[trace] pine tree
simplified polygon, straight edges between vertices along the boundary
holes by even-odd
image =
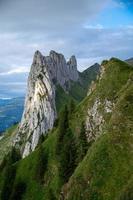
[[[67,106],[65,106],[60,115],[59,120],[58,137],[57,135],[57,146],[56,150],[57,154],[60,154],[60,148],[61,148],[64,136],[65,133],[69,126],[68,117],[68,110]]]
[[[21,159],[21,156],[19,150],[18,150],[14,147],[12,147],[12,150],[6,155],[5,156],[1,164],[0,165],[0,171],[5,170],[3,169],[7,166],[10,166]]]
[[[66,131],[63,141],[61,154],[60,157],[60,174],[64,182],[67,182],[69,178],[72,174],[76,166],[76,158],[77,154],[75,140],[72,132],[70,128],[69,127]]]
[[[84,122],[82,122],[81,127],[79,138],[79,144],[80,148],[79,146],[80,151],[79,156],[80,158],[78,159],[82,160],[86,153],[88,149],[88,144],[86,135],[86,131]]]
[[[12,149],[10,153],[9,152],[9,157],[11,164],[12,164],[20,160],[21,159],[21,155],[19,151],[19,150],[14,147],[12,147]]]
[[[67,182],[69,178],[72,174],[75,168],[76,164],[76,148],[75,139],[73,134],[70,128],[69,127],[69,120],[68,118],[69,114],[69,110],[66,105],[60,116],[59,121],[58,135],[57,140],[57,153],[60,165],[59,172],[63,182]]]
[[[26,187],[27,187],[25,182],[20,180],[18,180],[15,184],[11,195],[10,200],[21,200],[22,199],[24,194],[26,191]]]
[[[46,152],[45,151],[41,145],[39,149],[38,148],[37,160],[36,164],[35,177],[37,181],[41,184],[42,184],[44,179],[44,175],[47,169],[48,161],[48,156]]]
[[[1,193],[1,200],[9,200],[10,198],[10,197],[13,187],[16,174],[16,166],[9,166],[11,165],[5,167],[4,176],[3,185]]]

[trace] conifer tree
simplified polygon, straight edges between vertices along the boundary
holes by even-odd
[[[80,144],[79,143],[80,148],[80,152],[79,155],[80,153],[79,157],[80,155],[80,160],[82,160],[86,153],[88,149],[88,144],[86,135],[86,131],[84,122],[82,122],[81,127],[79,138],[79,142]]]
[[[16,174],[16,166],[11,166],[9,165],[5,167],[4,176],[3,185],[1,193],[1,197],[0,199],[3,200],[9,200],[10,198],[10,197],[13,187]]]
[[[72,174],[76,166],[76,157],[77,155],[76,150],[76,146],[74,137],[72,132],[70,128],[69,127],[66,131],[63,141],[63,143],[60,159],[60,166],[61,164],[60,173],[62,178],[64,182],[67,182],[69,178]]]
[[[37,181],[41,184],[43,183],[45,171],[47,170],[48,160],[48,156],[46,152],[45,151],[41,145],[39,149],[38,148],[37,160],[36,164],[35,177]]]
[[[69,114],[69,110],[66,105],[63,111],[60,116],[59,121],[58,135],[57,142],[57,153],[60,165],[60,167],[59,172],[63,182],[66,183],[73,172],[75,168],[76,164],[76,148],[75,139],[71,129],[69,127],[69,120],[68,118]]]
[[[59,121],[58,135],[57,138],[57,146],[56,150],[57,154],[60,154],[60,148],[61,148],[64,136],[65,133],[69,126],[68,117],[68,109],[66,105],[60,114]]]
[[[27,187],[25,182],[20,180],[18,180],[14,185],[14,187],[11,195],[10,200],[21,200],[22,199],[24,194],[26,191],[26,187]]]

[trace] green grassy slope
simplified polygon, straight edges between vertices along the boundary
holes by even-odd
[[[71,122],[73,130],[77,135],[79,131],[81,126],[81,122],[85,120],[88,113],[88,109],[91,109],[94,104],[98,99],[100,103],[98,110],[100,114],[104,118],[105,122],[105,127],[108,122],[109,122],[111,115],[111,113],[109,113],[105,112],[105,107],[104,105],[106,100],[110,101],[113,105],[114,104],[116,103],[119,97],[119,93],[122,88],[127,82],[133,69],[131,66],[126,63],[115,58],[112,58],[108,63],[104,65],[104,67],[105,71],[101,79],[97,79],[95,83],[95,87],[96,89],[79,104],[71,117]]]
[[[119,95],[119,99],[117,102],[111,118],[107,129],[103,135],[95,142],[89,150],[83,162],[79,165],[67,186],[67,192],[66,199],[73,200],[79,200],[83,199],[92,200],[116,200],[123,196],[125,200],[131,200],[131,191],[133,191],[133,179],[132,175],[133,169],[133,119],[133,107],[132,109],[133,101],[133,80],[129,80],[128,82]],[[130,197],[127,191],[130,187]],[[127,197],[126,195],[123,191],[127,192]]]
[[[88,68],[82,72],[80,74],[81,81],[83,86],[88,89],[88,88],[92,81],[94,81],[96,78],[98,74],[99,76],[100,69],[100,65],[97,63],[92,66]]]
[[[55,99],[57,112],[59,113],[59,112],[62,108],[63,106],[64,108],[64,105],[68,104],[70,101],[72,97],[67,93],[65,92],[63,88],[59,85],[57,85],[56,88],[56,92]]]
[[[127,59],[126,62],[131,65],[133,66],[133,58],[129,58],[131,59]]]
[[[70,127],[72,128],[73,133],[76,137],[77,144],[79,140],[79,134],[81,127],[81,122],[85,120],[88,108],[90,108],[98,97],[102,103],[107,98],[115,103],[115,106],[112,115],[106,116],[105,119],[108,123],[107,123],[103,134],[92,144],[83,160],[77,160],[77,167],[67,184],[63,185],[59,175],[59,162],[56,150],[57,146],[57,141],[58,127],[55,127],[49,134],[47,139],[32,153],[26,158],[12,165],[16,167],[16,173],[12,190],[16,190],[18,183],[24,184],[26,188],[23,195],[20,200],[59,200],[61,189],[63,192],[64,198],[70,200],[122,200],[123,196],[127,195],[132,188],[133,179],[131,176],[133,169],[133,149],[132,145],[133,141],[133,132],[132,134],[133,126],[133,108],[132,110],[133,98],[132,67],[125,63],[117,59],[111,59],[105,67],[105,73],[102,79],[96,81],[96,88],[91,95],[85,98],[76,108],[69,118]],[[5,178],[3,170],[0,174],[0,180],[1,180]],[[39,170],[42,165],[41,157],[45,161],[43,164],[43,172]],[[103,115],[105,115],[103,108],[100,108]],[[0,182],[0,191],[1,191],[3,183]],[[81,147],[77,145],[77,149]],[[41,175],[41,182],[40,179],[40,173]],[[132,200],[130,199],[123,199],[126,200]]]
[[[42,148],[44,149],[45,153],[48,157],[47,169],[46,170],[44,173],[43,180],[43,184],[40,183],[37,178],[38,171],[37,169],[39,156],[39,149],[38,149],[29,156],[23,160],[18,163],[17,174],[16,179],[16,183],[18,179],[19,180],[23,180],[22,181],[27,183],[27,186],[26,193],[23,198],[25,200],[39,200],[46,199],[48,200],[51,192],[53,192],[53,196],[58,196],[60,185],[60,181],[58,177],[58,165],[56,156],[55,152],[56,138],[56,132],[52,132],[54,133],[50,133],[50,135],[47,140],[43,143]]]
[[[82,101],[85,97],[87,95],[88,89],[90,86],[92,81],[95,81],[97,76],[98,75],[100,70],[100,65],[98,64],[96,64],[92,66],[82,72],[79,73],[79,81],[77,82],[71,82],[71,87],[69,92],[70,96],[71,96],[78,102]]]
[[[14,136],[16,132],[17,128],[18,125],[15,125],[13,126],[6,131],[4,135],[0,141],[0,164],[2,160],[6,153],[7,154],[11,149],[11,143],[12,139]]]
[[[14,179],[14,185],[20,182],[22,182],[26,184],[26,191],[22,198],[25,200],[42,200],[44,199],[49,200],[52,192],[53,192],[53,196],[58,196],[61,185],[60,181],[58,177],[58,164],[56,155],[55,150],[57,136],[56,138],[56,130],[52,130],[54,131],[49,134],[48,140],[47,138],[44,143],[26,158],[16,163],[15,164],[17,170],[16,171],[16,175]],[[38,178],[38,175],[40,167],[40,156],[42,156],[42,154],[40,154],[41,149],[43,149],[43,152],[48,159],[47,164],[46,170],[43,172],[42,177],[42,182],[40,182],[40,178]],[[4,176],[4,171],[1,172],[3,173],[0,173],[0,187],[2,187],[3,182],[1,182],[5,177]],[[13,191],[13,186],[12,189]]]
[[[76,101],[75,102],[79,103],[80,102],[84,99],[87,93],[92,81],[95,81],[98,74],[99,74],[100,66],[99,64],[95,64],[84,71],[79,73],[79,80],[76,82],[71,81],[70,86],[69,92],[67,94],[60,85],[56,85],[56,99],[55,99],[57,111],[58,113],[64,105],[69,103],[68,102],[72,99]]]

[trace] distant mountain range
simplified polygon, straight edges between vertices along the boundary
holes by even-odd
[[[5,98],[0,99],[0,134],[2,134],[2,132],[3,132],[12,125],[20,121],[22,116],[23,109],[24,103],[24,97],[19,97],[17,98],[7,98],[3,99]]]
[[[131,65],[133,65],[133,58],[129,58],[131,59],[127,59],[126,62]]]

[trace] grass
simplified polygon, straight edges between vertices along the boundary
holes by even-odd
[[[66,192],[67,200],[80,200],[84,199],[95,200],[110,200],[119,199],[120,194],[124,191],[126,192],[127,188],[127,182],[129,188],[133,190],[132,177],[131,175],[133,170],[133,149],[132,145],[133,141],[133,111],[132,107],[133,103],[133,83],[131,79],[129,79],[126,85],[125,84],[119,93],[116,105],[107,128],[104,134],[92,145],[87,154],[84,160],[80,163],[72,177],[64,190]]]
[[[3,137],[0,141],[0,164],[3,159],[6,153],[7,155],[8,153],[11,149],[12,138],[13,138],[16,132],[18,125],[15,125],[10,128],[6,130],[8,131],[5,132]]]
[[[100,109],[101,114],[105,117],[106,124],[102,134],[95,142],[93,142],[84,158],[79,162],[77,167],[67,184],[63,185],[59,175],[59,167],[58,156],[56,152],[57,142],[58,127],[53,129],[49,134],[46,140],[32,153],[24,159],[14,164],[17,168],[15,180],[16,185],[20,183],[26,184],[26,190],[23,196],[22,200],[58,200],[62,190],[66,200],[121,200],[121,195],[125,196],[129,190],[133,190],[133,177],[130,175],[133,170],[133,145],[132,147],[133,139],[133,111],[132,107],[133,103],[133,93],[132,68],[127,64],[114,58],[105,64],[105,73],[100,81],[96,80],[96,89],[77,106],[75,110],[69,118],[70,126],[76,137],[77,143],[78,141],[82,121],[85,121],[88,109],[92,107],[98,97],[103,103],[107,99],[114,102],[115,106],[113,111],[107,119],[105,116],[103,105]],[[42,148],[48,158],[47,163],[47,167],[41,180],[42,182],[38,181],[36,174],[40,148]],[[70,96],[63,92],[62,88],[58,88],[58,92],[56,97],[58,100],[57,105],[59,110],[61,105],[67,103]],[[0,141],[0,151],[3,151],[2,147],[7,147],[11,135],[15,134],[16,126]],[[5,174],[0,173],[0,180],[2,180]],[[0,183],[0,189],[1,187],[1,181]]]
[[[71,87],[69,91],[70,96],[72,96],[78,103],[82,101],[85,97],[87,94],[87,93],[92,81],[95,81],[98,74],[99,74],[100,66],[101,65],[96,64],[92,66],[84,71],[79,73],[79,81],[77,82],[71,82]]]

